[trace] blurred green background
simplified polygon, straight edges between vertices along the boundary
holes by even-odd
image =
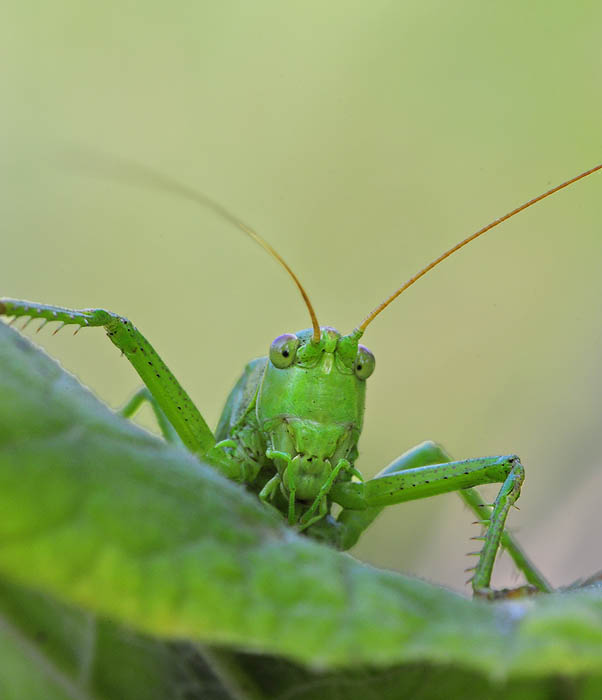
[[[0,294],[76,307],[102,306],[129,316],[153,342],[212,424],[246,360],[265,353],[274,335],[308,326],[307,314],[287,276],[258,247],[211,213],[169,196],[85,176],[64,166],[64,149],[84,147],[145,162],[207,192],[257,228],[291,264],[306,286],[322,322],[349,332],[385,295],[451,244],[514,206],[601,160],[602,3],[381,1],[157,3],[68,1],[3,4],[0,40],[1,235]],[[510,526],[555,585],[565,584],[602,566],[600,497],[601,319],[601,178],[600,174],[519,217],[454,257],[401,298],[369,328],[364,340],[377,357],[377,370],[370,381],[359,468],[369,476],[415,443],[432,437],[458,457],[517,452],[527,467],[527,482]],[[362,559],[463,589],[473,518],[453,494],[389,509],[365,536],[354,552]],[[135,373],[99,332],[51,336],[48,330],[35,339],[111,405],[117,407],[139,386]],[[497,571],[497,585],[517,582],[507,561]]]

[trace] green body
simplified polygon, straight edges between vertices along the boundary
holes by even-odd
[[[216,432],[217,441],[232,440],[236,444],[227,448],[232,456],[240,462],[245,483],[263,486],[275,477],[274,485],[287,500],[293,490],[299,509],[313,504],[323,486],[342,459],[350,466],[340,470],[336,478],[340,481],[350,481],[363,421],[365,394],[365,381],[357,377],[353,367],[358,345],[356,339],[349,337],[343,338],[335,329],[324,329],[318,344],[311,343],[311,329],[295,334],[301,341],[294,363],[285,368],[277,368],[267,356],[250,362],[228,398]]]
[[[519,495],[525,471],[515,455],[453,461],[436,443],[426,442],[403,454],[371,480],[364,481],[354,466],[363,423],[366,383],[375,365],[372,354],[358,343],[362,331],[343,336],[332,328],[322,328],[320,340],[314,340],[310,330],[278,337],[271,345],[269,356],[250,362],[229,396],[214,436],[195,405],[148,341],[128,319],[101,309],[79,311],[35,303],[5,299],[0,300],[0,315],[43,319],[43,324],[58,320],[62,325],[103,326],[111,340],[129,360],[147,386],[124,407],[123,414],[130,417],[144,399],[151,401],[166,440],[179,438],[184,445],[230,479],[244,484],[286,517],[291,525],[340,549],[349,549],[385,506],[456,490],[477,514],[484,527],[483,542],[472,580],[475,593],[491,595],[489,587],[493,565],[500,544],[507,549],[532,586],[548,591],[550,587],[504,528],[507,514]],[[503,483],[493,506],[484,505],[473,486],[497,482]],[[335,520],[330,511],[334,503],[342,507]]]

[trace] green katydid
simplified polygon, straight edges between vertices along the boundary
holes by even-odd
[[[282,513],[290,525],[340,549],[349,549],[385,506],[456,490],[484,525],[483,544],[471,581],[475,594],[491,596],[490,580],[499,545],[505,547],[533,589],[547,591],[552,589],[504,527],[509,510],[518,499],[525,472],[516,454],[455,461],[436,443],[426,441],[400,456],[374,478],[364,481],[354,465],[363,422],[366,381],[374,370],[374,355],[358,342],[373,319],[406,289],[450,255],[499,224],[563,188],[601,169],[602,163],[532,199],[453,246],[411,278],[374,309],[356,329],[344,336],[331,327],[320,327],[313,307],[298,278],[278,253],[254,231],[230,215],[224,208],[188,187],[148,169],[134,166],[136,178],[209,206],[247,233],[282,265],[297,286],[309,311],[312,328],[279,336],[271,344],[268,356],[250,361],[228,398],[214,435],[197,408],[149,342],[128,319],[103,309],[75,310],[32,302],[0,299],[0,315],[44,320],[39,330],[51,320],[65,325],[104,327],[111,341],[124,353],[146,385],[123,409],[123,415],[130,418],[144,400],[150,401],[166,440],[180,440],[186,447],[231,480],[244,484],[258,494],[259,498]],[[474,487],[488,483],[503,484],[493,505],[483,503]],[[342,508],[335,520],[331,512],[334,503]]]

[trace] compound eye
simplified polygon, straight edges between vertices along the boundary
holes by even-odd
[[[283,369],[289,367],[294,363],[298,346],[300,342],[298,337],[293,334],[283,334],[275,339],[270,346],[269,359],[276,368]]]
[[[367,379],[373,372],[375,368],[375,358],[371,351],[363,345],[358,345],[358,352],[354,364],[354,370],[357,377],[363,380]]]

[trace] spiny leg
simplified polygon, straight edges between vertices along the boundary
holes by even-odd
[[[67,308],[11,299],[0,299],[0,315],[43,319],[42,328],[47,322],[57,321],[61,323],[55,333],[67,324],[82,327],[104,327],[110,340],[118,347],[131,363],[184,444],[191,451],[205,458],[227,477],[242,482],[244,475],[240,463],[235,460],[223,449],[223,445],[217,445],[213,434],[193,402],[152,346],[128,319],[117,314],[101,309],[72,310]]]
[[[511,533],[504,529],[501,539],[501,547],[508,552],[518,570],[522,572],[528,583],[540,592],[553,592],[553,588],[544,576],[529,558],[517,540]],[[473,488],[458,490],[458,494],[465,504],[469,506],[473,512],[479,516],[479,520],[491,520],[492,506],[484,502],[477,490]],[[485,536],[473,537],[474,540],[482,540]]]
[[[496,498],[489,518],[482,520],[483,524],[488,524],[487,530],[477,564],[474,568],[474,574],[471,580],[474,594],[481,596],[488,597],[490,593],[490,584],[493,567],[500,544],[509,511],[519,497],[522,484],[524,480],[524,470],[517,457]]]
[[[0,304],[0,314],[8,316],[38,318],[48,321],[58,321],[62,323],[55,333],[64,325],[76,325],[82,327],[104,327],[109,338],[122,352],[134,367],[186,446],[195,453],[204,454],[216,443],[213,435],[195,405],[151,345],[129,320],[117,314],[101,309],[76,310],[24,301],[1,299]]]
[[[453,461],[451,456],[445,451],[443,447],[432,441],[425,441],[404,454],[385,469],[379,475],[418,466],[441,463],[448,463]],[[543,575],[530,560],[514,536],[504,529],[501,539],[501,545],[509,554],[513,560],[518,570],[522,572],[528,582],[538,590],[544,592],[552,592],[553,588]],[[457,494],[476,516],[480,520],[486,521],[490,519],[492,507],[484,502],[476,488],[460,489]],[[483,539],[481,536],[473,539]]]
[[[518,497],[525,472],[516,456],[493,457],[453,462],[435,443],[423,443],[400,457],[376,477],[364,484],[350,483],[335,484],[331,491],[331,498],[344,507],[337,522],[343,527],[342,548],[353,546],[362,532],[374,519],[384,506],[455,490],[464,489],[485,483],[503,482],[492,512],[479,561],[472,582],[476,594],[488,593],[492,568],[500,542],[507,548],[517,564],[531,582],[542,590],[550,590],[549,585],[531,564],[509,534],[502,531],[509,510]],[[475,491],[476,500],[467,502],[479,512],[479,519],[483,519],[481,509],[477,504],[482,502]]]
[[[391,472],[361,484],[353,483],[336,484],[331,491],[331,498],[345,508],[358,509],[390,505],[486,483],[503,482],[496,502],[472,581],[474,595],[488,595],[492,570],[508,511],[518,497],[525,472],[516,456],[500,456],[410,468],[403,471]]]

